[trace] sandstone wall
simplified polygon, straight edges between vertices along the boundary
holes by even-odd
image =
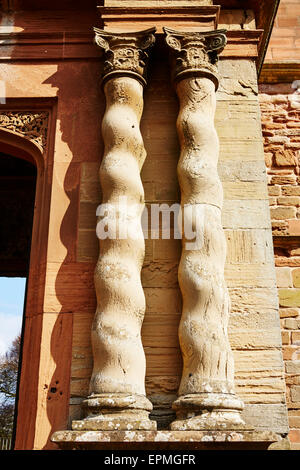
[[[98,253],[98,242],[95,231],[97,206],[101,201],[98,172],[103,150],[101,124],[105,103],[100,87],[101,59],[92,42],[91,34],[95,21],[94,11],[72,15],[40,13],[37,18],[23,12],[7,18],[11,34],[2,45],[1,79],[7,82],[7,102],[4,109],[20,108],[33,111],[37,105],[50,111],[46,150],[41,173],[46,175],[43,190],[46,214],[39,205],[36,212],[44,216],[36,221],[34,254],[43,248],[43,259],[35,255],[31,266],[26,314],[22,372],[18,415],[17,448],[50,448],[49,437],[54,430],[65,429],[68,420],[81,417],[80,402],[87,396],[92,367],[91,330],[96,304],[93,275]],[[285,389],[272,238],[255,64],[256,46],[244,44],[241,58],[241,43],[231,46],[231,56],[223,57],[220,62],[221,79],[215,123],[220,140],[219,172],[224,188],[223,224],[228,244],[225,274],[232,301],[229,334],[235,360],[236,391],[246,403],[245,421],[257,429],[274,431],[284,435],[288,431],[285,401]],[[146,391],[154,406],[153,418],[159,420],[159,427],[166,427],[172,418],[171,404],[177,392],[182,366],[177,330],[181,312],[181,297],[177,281],[178,264],[181,251],[180,240],[148,239],[142,277],[147,307],[142,333],[147,362]],[[178,103],[171,85],[167,54],[157,48],[152,57],[141,128],[148,154],[141,174],[147,203],[178,203],[180,199],[176,169],[179,155],[176,127]]]
[[[266,57],[266,62],[282,62],[287,61],[292,62],[296,59],[300,59],[300,24],[299,20],[300,10],[300,4],[299,0],[281,0],[274,24],[274,27],[270,41]]]
[[[280,85],[260,85],[260,100],[265,152],[265,158],[268,176],[268,189],[274,246],[276,273],[280,310],[279,308],[283,348],[283,356],[285,364],[286,393],[289,412],[290,438],[292,442],[300,442],[300,288],[300,209],[299,165],[300,159],[300,95],[291,88],[291,84]]]
[[[236,390],[246,403],[244,416],[247,422],[258,429],[271,429],[280,433],[287,433],[287,422],[285,414],[285,388],[281,350],[281,343],[271,230],[257,88],[255,63],[251,60],[236,60],[224,59],[220,63],[221,84],[218,93],[218,101],[215,124],[220,138],[220,152],[219,173],[223,183],[224,191],[223,225],[226,233],[228,250],[225,274],[232,301],[229,335],[235,359]],[[177,333],[181,310],[181,297],[177,280],[177,272],[181,249],[180,240],[153,240],[149,237],[146,241],[146,255],[142,272],[142,278],[147,308],[142,333],[147,362],[146,391],[154,406],[153,418],[158,420],[159,428],[165,428],[174,416],[170,407],[178,388],[182,365]],[[176,96],[171,86],[167,58],[162,55],[153,57],[149,84],[145,92],[145,106],[141,127],[146,149],[148,154],[142,172],[142,179],[145,190],[146,203],[172,204],[180,200],[176,170],[179,153],[175,124],[178,110]],[[92,363],[90,344],[90,330],[93,314],[81,312],[74,316],[72,371],[71,376],[71,419],[81,417],[80,400],[87,395]],[[100,200],[96,163],[84,163],[80,186],[80,208],[77,253],[78,260],[93,263],[97,260],[97,244],[94,234],[94,212]]]

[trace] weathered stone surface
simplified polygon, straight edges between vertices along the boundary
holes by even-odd
[[[271,218],[274,219],[280,220],[289,219],[295,218],[296,214],[296,208],[294,207],[285,207],[281,206],[283,207],[277,207],[273,208],[273,207],[270,208]]]
[[[300,286],[300,268],[296,268],[298,269],[293,269],[292,271],[292,275],[293,283],[294,287],[299,288]]]
[[[231,200],[238,199],[243,199],[247,200],[252,198],[257,200],[258,199],[265,200],[267,197],[267,188],[265,183],[261,182],[257,183],[258,182],[249,182],[238,181],[234,182],[223,182],[224,193],[224,197]]]
[[[263,144],[262,139],[258,141],[252,141],[241,140],[235,143],[235,146],[232,146],[229,141],[221,140],[220,143],[220,166],[222,162],[235,161],[238,165],[241,162],[254,162],[260,166],[261,159],[264,151],[263,148]]]
[[[284,324],[285,328],[291,329],[295,329],[296,330],[300,325],[300,319],[290,318],[288,318],[284,320]]]
[[[239,314],[231,314],[229,325],[229,338],[232,349],[264,349],[277,347],[281,347],[280,329],[279,324],[276,328],[274,325],[276,318],[274,314],[266,315],[261,319],[259,314],[246,315],[243,313]]]
[[[266,184],[266,170],[264,162],[255,160],[251,161],[247,161],[238,162],[234,160],[222,160],[222,153],[219,158],[218,167],[218,173],[220,178],[223,183],[228,182],[239,183],[243,182],[248,183],[260,182]],[[239,149],[240,143],[237,146]]]
[[[251,425],[258,431],[267,431],[271,428],[275,432],[281,434],[287,434],[289,430],[288,423],[288,419],[285,404],[246,404],[243,413],[243,417],[246,422],[251,422]]]
[[[217,67],[208,52],[210,47],[217,55],[226,45],[226,37],[222,32],[200,33],[183,33],[165,29],[167,42],[172,52],[172,73],[180,105],[177,123],[177,129],[181,150],[177,171],[180,185],[182,209],[187,212],[187,207],[194,210],[188,214],[189,228],[195,219],[204,240],[197,246],[189,247],[186,226],[183,234],[182,253],[178,269],[178,279],[183,298],[183,307],[181,320],[179,326],[179,338],[183,359],[182,377],[178,393],[179,398],[172,404],[177,416],[170,426],[172,430],[218,429],[243,428],[244,424],[240,417],[240,412],[243,408],[243,403],[234,393],[234,374],[233,357],[227,335],[227,327],[230,308],[230,301],[224,278],[224,269],[226,254],[226,242],[221,223],[221,212],[223,197],[221,182],[217,172],[218,156],[218,136],[214,127],[214,121],[218,123],[218,115],[214,120],[216,105],[215,90],[218,84]],[[231,104],[224,106],[222,125],[219,129],[220,136],[226,138],[231,126],[231,140],[245,135],[241,120],[239,107],[235,108]],[[249,110],[248,133],[252,137],[257,135],[257,124]],[[235,127],[233,122],[239,119],[240,125]],[[178,57],[178,51],[184,55],[184,60]],[[230,122],[226,122],[230,115]]]
[[[277,166],[294,166],[296,163],[295,153],[291,150],[287,149],[285,150],[278,150],[275,154],[275,161]]]
[[[300,196],[300,186],[284,186],[284,184],[281,188],[282,194],[286,196]]]
[[[246,287],[250,286],[255,287],[272,287],[275,283],[275,272],[274,267],[271,263],[267,264],[247,264],[242,263],[240,264],[226,264],[225,269],[225,277],[228,287],[240,287],[244,286]]]
[[[257,85],[257,80],[255,76],[255,70],[250,62],[246,60],[233,61],[223,60],[220,61],[219,70],[222,78],[218,92],[218,100],[240,100],[244,102],[246,100],[256,100],[258,92]]]
[[[290,268],[286,267],[276,267],[276,277],[277,287],[282,288],[287,287],[291,287],[293,286],[291,272]]]
[[[265,316],[271,312],[276,315],[278,307],[278,301],[277,290],[275,286],[271,288],[260,288],[256,287],[252,288],[251,287],[229,288],[230,295],[232,304],[231,312],[239,313],[244,312],[246,315],[253,312],[259,312]]]
[[[300,331],[292,331],[291,334],[291,340],[292,344],[299,345],[300,345]]]
[[[217,108],[215,122],[217,132],[221,141],[229,140],[234,142],[242,140],[260,141],[261,137],[261,129],[259,121],[259,116],[256,102],[243,102],[242,107],[241,104],[234,101],[226,102],[219,101]]]
[[[267,199],[265,200],[224,200],[222,216],[223,228],[237,229],[256,228],[269,229],[271,225],[269,217],[269,204]]]
[[[226,262],[228,265],[238,263],[242,264],[245,263],[254,265],[256,263],[260,264],[273,263],[273,244],[270,230],[257,229],[233,230],[225,229],[225,235],[227,243],[227,253]]]
[[[92,326],[93,367],[89,390],[89,397],[83,403],[87,411],[87,417],[79,421],[73,421],[72,428],[77,430],[140,429],[155,429],[155,422],[149,420],[149,413],[152,409],[152,405],[145,395],[145,356],[141,340],[141,325],[145,311],[145,300],[140,277],[142,265],[145,254],[145,247],[141,223],[141,215],[144,208],[144,194],[140,177],[140,173],[146,154],[139,126],[143,108],[143,86],[145,82],[147,50],[154,41],[153,33],[155,29],[137,33],[114,34],[95,28],[96,36],[95,41],[104,51],[103,83],[106,100],[106,110],[102,123],[102,130],[105,147],[104,155],[99,172],[103,198],[102,202],[110,205],[108,219],[114,222],[118,231],[112,236],[101,238],[101,249],[94,276],[97,299],[97,310]],[[83,201],[81,205],[88,221],[81,223],[80,229],[92,229],[88,222],[94,222],[87,209],[88,207],[96,215],[96,203]],[[126,198],[125,204],[135,207],[132,215],[122,218],[121,209],[115,210],[121,196]],[[128,233],[129,225],[139,236],[135,239]],[[125,227],[126,233],[122,235],[118,232]],[[120,159],[120,152],[125,155]],[[99,215],[98,225],[102,220]]]
[[[280,318],[296,317],[299,316],[299,310],[295,308],[282,308],[278,310],[280,311],[279,312]]]
[[[279,289],[278,294],[279,292],[279,302],[281,307],[299,307],[300,305],[300,289]]]
[[[287,374],[295,374],[300,375],[300,360],[296,361],[286,361],[285,364],[285,369]]]
[[[291,398],[292,402],[300,402],[300,385],[296,385],[291,387]]]
[[[288,229],[289,235],[293,235],[298,236],[300,235],[300,220],[289,220],[288,223]]]
[[[177,445],[184,442],[184,449],[201,449],[210,448],[210,444],[218,444],[218,448],[222,450],[224,443],[230,443],[230,447],[224,447],[225,449],[234,448],[234,444],[244,444],[247,449],[247,444],[251,443],[251,449],[254,449],[256,445],[258,449],[267,449],[270,444],[281,440],[282,438],[274,432],[262,431],[228,431],[224,430],[216,431],[129,431],[58,431],[52,437],[52,442],[56,443],[63,449],[89,449],[93,448],[114,450],[118,448],[122,449],[157,449],[158,444],[160,449],[181,448]],[[155,448],[150,444],[154,442]]]
[[[282,340],[282,344],[285,345],[289,344],[290,342],[290,332],[288,331],[283,331],[281,332]]]
[[[235,380],[237,391],[247,403],[285,403],[285,384],[284,380],[282,356],[280,350],[268,350],[260,350],[259,354],[254,350],[234,350],[235,366]]]
[[[268,188],[268,192],[270,196],[279,196],[281,193],[282,188],[278,185],[273,185],[275,186],[269,186]]]
[[[277,198],[278,205],[282,205],[299,207],[300,203],[300,197],[294,196],[282,196]]]

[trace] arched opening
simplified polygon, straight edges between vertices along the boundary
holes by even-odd
[[[21,366],[23,337],[24,331],[27,284],[29,274],[30,258],[37,180],[37,166],[33,157],[23,149],[11,146],[7,143],[0,141],[0,258],[0,317],[2,325],[0,339],[1,354],[0,385],[0,439],[0,446],[7,448],[13,448],[15,429],[19,382]]]

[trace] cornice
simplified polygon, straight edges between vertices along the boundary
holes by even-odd
[[[88,60],[99,59],[103,53],[94,43],[94,35],[93,30],[89,32],[57,33],[32,33],[22,32],[0,33],[0,62],[17,61],[45,61],[56,60],[54,61],[81,59]],[[258,47],[263,31],[261,30],[232,30],[227,32],[227,44],[220,56],[221,59],[227,57],[235,58],[250,57],[256,59],[258,56]]]
[[[166,8],[156,6],[150,7],[109,7],[103,6],[98,8],[101,18],[103,29],[108,28],[119,27],[124,28],[125,23],[128,27],[135,22],[135,30],[137,21],[146,21],[144,27],[155,24],[157,28],[157,33],[161,34],[161,26],[164,26],[182,30],[189,26],[191,31],[198,27],[198,31],[212,30],[218,28],[218,24],[221,8],[223,12],[225,9],[251,10],[255,13],[256,26],[260,33],[259,43],[257,43],[258,51],[256,57],[257,70],[259,75],[265,57],[275,18],[280,0],[219,0],[212,2],[214,5],[199,6],[197,7],[193,5],[180,7],[175,6],[165,7]],[[184,2],[186,6],[189,3]],[[151,19],[150,23],[146,22]],[[151,23],[155,18],[155,22]],[[210,21],[207,20],[211,17]]]
[[[64,33],[52,32],[20,32],[0,33],[0,61],[8,61],[51,60],[84,59],[92,59],[101,57],[101,53],[94,43],[94,34],[92,28],[91,31],[83,32],[68,32]]]
[[[120,7],[111,7],[99,6],[98,11],[100,18],[102,28],[110,30],[116,29],[121,30],[124,28],[128,29],[132,28],[137,30],[137,24],[140,29],[148,27],[156,26],[158,35],[163,33],[163,27],[171,26],[175,28],[177,27],[182,29],[185,25],[190,28],[197,27],[204,31],[216,29],[219,19],[220,5],[204,6],[192,6],[169,6],[161,7],[157,6],[151,7]]]
[[[220,15],[220,7],[224,11],[228,8],[239,8],[252,8],[255,14],[257,30],[244,28],[243,23],[240,30],[229,30],[227,34],[228,43],[220,58],[229,57],[251,57],[256,60],[258,72],[261,69],[279,0],[243,0],[237,1],[226,0],[222,1],[216,1],[217,5],[180,7],[126,7],[122,8],[118,7],[100,7],[98,21],[96,16],[92,26],[99,26],[103,29],[101,21],[114,26],[112,30],[117,27],[124,31],[121,26],[132,20],[135,14],[140,14],[139,22],[132,23],[134,31],[156,26],[159,33],[163,26],[169,27],[181,30],[187,29],[191,31],[206,31],[218,29],[218,22]],[[35,32],[25,31],[5,33],[0,33],[0,61],[25,61],[40,60],[38,61],[75,59],[92,60],[101,57],[102,53],[94,44],[94,36],[92,28],[88,29],[81,28],[77,20],[74,32],[47,32],[41,29]],[[30,25],[29,17],[26,24]]]
[[[290,83],[294,81],[299,79],[300,73],[300,61],[297,62],[293,61],[287,61],[283,62],[276,63],[270,62],[263,64],[260,75],[259,79],[259,83],[273,84],[276,83]]]

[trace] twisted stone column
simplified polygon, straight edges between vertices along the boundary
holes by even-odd
[[[100,240],[100,254],[95,273],[95,285],[97,297],[97,309],[92,328],[92,341],[94,364],[90,385],[90,394],[85,403],[87,417],[81,421],[73,421],[73,429],[114,430],[143,430],[156,429],[156,423],[148,418],[153,404],[145,397],[145,357],[141,339],[141,328],[145,311],[145,299],[140,278],[145,249],[141,221],[141,217],[144,207],[144,194],[140,173],[146,154],[139,126],[143,108],[143,87],[146,83],[145,76],[147,57],[147,50],[154,42],[154,34],[155,28],[137,33],[127,33],[113,34],[95,28],[97,44],[104,49],[105,60],[103,81],[106,100],[106,109],[102,124],[102,130],[105,147],[104,155],[100,170],[100,179],[103,197],[102,204],[106,217],[106,221],[110,227],[107,236]],[[99,223],[104,220],[99,217]]]
[[[171,49],[172,67],[172,74],[180,104],[177,127],[181,148],[181,153],[178,165],[178,175],[182,197],[181,203],[184,219],[182,250],[178,276],[183,299],[183,310],[179,330],[179,336],[183,359],[183,371],[177,400],[172,404],[178,418],[170,425],[173,430],[222,429],[242,428],[244,424],[240,416],[244,403],[234,394],[234,361],[227,334],[227,328],[230,306],[230,301],[224,278],[224,267],[226,256],[226,242],[221,221],[221,214],[223,195],[222,187],[217,171],[219,147],[218,137],[214,125],[214,118],[216,103],[216,89],[218,85],[217,70],[218,53],[224,48],[227,40],[223,30],[206,33],[182,33],[165,28],[166,40]],[[194,240],[190,240],[192,231],[195,235]]]

